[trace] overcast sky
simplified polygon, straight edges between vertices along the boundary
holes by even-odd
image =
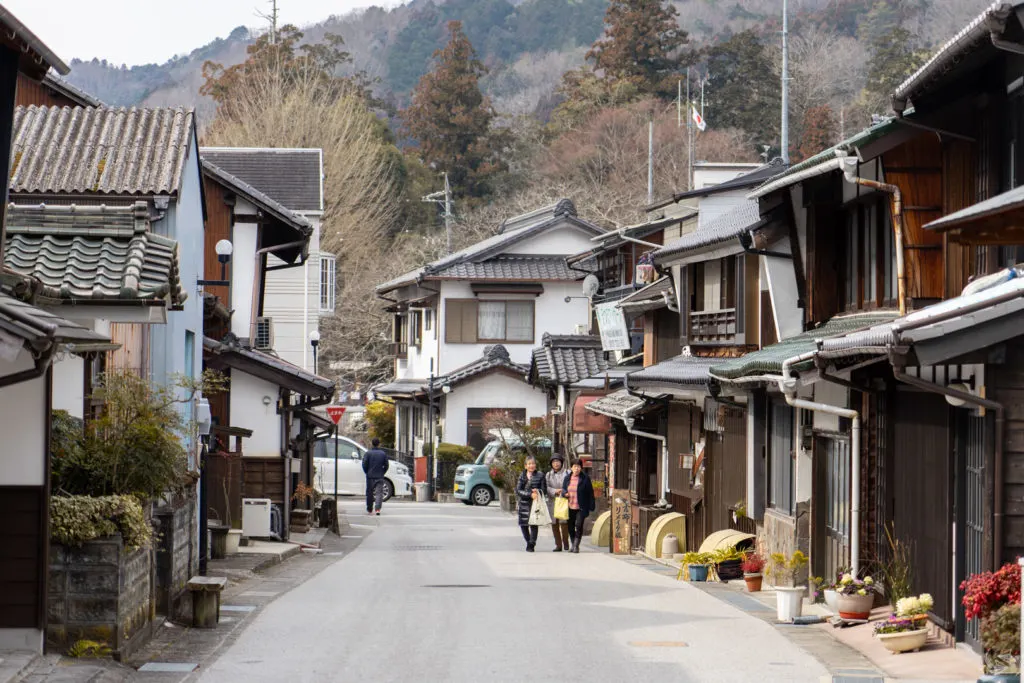
[[[131,65],[163,62],[175,55],[186,53],[219,37],[226,37],[236,26],[259,27],[267,24],[256,12],[270,13],[270,0],[0,0],[8,9],[66,62],[74,58],[88,60],[97,57],[113,63]],[[278,0],[279,23],[310,24],[334,15],[373,5],[391,7],[402,4],[402,0]]]

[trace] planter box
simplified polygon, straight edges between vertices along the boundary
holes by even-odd
[[[80,547],[51,544],[48,589],[47,648],[62,653],[77,640],[84,639],[107,643],[118,660],[128,657],[151,637],[155,606],[153,598],[154,551],[148,547],[132,550],[124,548],[120,534],[87,542]]]
[[[891,652],[896,653],[918,650],[927,643],[928,632],[927,629],[917,629],[919,630],[875,635],[885,648]]]
[[[502,510],[508,512],[516,512],[516,495],[503,491],[499,491],[499,502]]]

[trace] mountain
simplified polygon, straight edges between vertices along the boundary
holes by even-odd
[[[412,87],[429,67],[431,53],[442,45],[447,21],[459,19],[490,73],[483,84],[500,112],[512,114],[532,113],[557,87],[564,72],[583,63],[586,50],[601,33],[608,0],[416,0],[390,10],[375,7],[339,16],[335,15],[304,29],[308,41],[318,41],[326,31],[342,35],[353,58],[352,68],[378,80],[378,95],[398,105],[404,104]],[[197,93],[202,83],[202,64],[208,60],[230,65],[243,61],[254,33],[240,26],[226,36],[164,63],[125,67],[98,60],[86,61],[72,60],[70,81],[111,105],[196,105],[202,120],[212,114],[212,103]],[[790,0],[791,33],[798,35],[801,30],[825,30],[853,38],[863,45],[897,24],[906,27],[930,48],[952,35],[987,5],[987,0]],[[777,0],[676,0],[680,25],[697,45],[711,43],[751,27],[761,32],[765,41],[776,41],[781,9]]]

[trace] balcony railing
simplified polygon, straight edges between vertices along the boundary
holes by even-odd
[[[723,309],[714,311],[691,311],[689,315],[690,319],[690,342],[703,342],[718,343],[735,341],[737,334],[737,317],[735,309]]]
[[[404,342],[392,342],[389,347],[390,356],[397,358],[402,358],[406,356],[408,352],[408,343],[403,341]]]

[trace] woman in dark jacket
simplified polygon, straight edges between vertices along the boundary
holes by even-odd
[[[570,552],[579,553],[579,546],[582,539],[585,519],[596,507],[595,498],[592,483],[588,475],[583,472],[581,462],[577,460],[572,463],[570,472],[566,474],[563,487],[566,496],[569,500],[569,518],[568,523],[571,546]]]
[[[545,487],[545,477],[538,469],[536,460],[532,457],[528,457],[525,462],[525,470],[519,478],[516,488],[516,492],[518,499],[518,520],[524,539],[527,544],[526,549],[529,553],[534,551],[538,536],[538,526],[528,524],[533,500],[541,496]]]

